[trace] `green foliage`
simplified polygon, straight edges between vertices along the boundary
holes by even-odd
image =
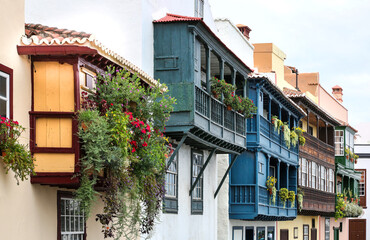
[[[283,203],[285,209],[285,205],[288,198],[289,198],[288,193],[289,192],[287,188],[281,188],[279,191],[279,196],[282,203],[283,201]]]
[[[295,192],[293,191],[289,191],[288,195],[288,199],[291,203],[291,208],[294,208],[295,204]]]
[[[293,129],[290,133],[291,143],[294,148],[297,144],[298,142],[298,136],[297,134]]]
[[[278,132],[279,135],[280,133],[280,131],[281,127],[285,124],[276,116],[272,116],[271,120],[273,125],[274,125],[274,130]]]
[[[302,209],[303,203],[304,193],[302,189],[300,188],[298,188],[297,191],[297,199],[299,211],[303,210]]]
[[[343,198],[343,194],[337,194],[336,199],[336,204],[335,219],[337,222],[337,219],[342,218],[345,216],[344,213],[344,209],[345,211],[346,204]]]
[[[28,176],[34,174],[34,161],[32,156],[27,146],[19,143],[19,139],[21,135],[25,130],[18,122],[1,116],[0,129],[0,148],[3,152],[3,160],[5,171],[7,174],[11,169],[19,186],[19,180],[23,181],[28,179]]]
[[[349,202],[351,203],[347,203],[343,212],[344,216],[347,217],[357,217],[361,215],[363,211],[363,208],[354,202]]]
[[[250,118],[254,115],[253,114],[257,112],[257,108],[254,104],[253,101],[246,97],[246,98],[235,95],[236,87],[235,85],[229,84],[224,80],[220,80],[216,78],[212,78],[211,83],[211,89],[214,95],[218,95],[217,96],[220,101],[222,94],[224,97],[223,103],[228,106],[229,106],[236,111],[244,115],[245,118]]]
[[[282,126],[284,136],[284,140],[286,145],[288,149],[290,148],[291,140],[290,135],[290,131],[289,127],[287,123],[284,123],[283,128]]]
[[[109,68],[105,74],[97,77],[95,93],[89,95],[83,94],[83,104],[84,108],[79,114],[78,118],[80,126],[79,131],[79,136],[81,140],[82,156],[81,162],[82,168],[81,186],[77,191],[77,196],[80,200],[87,216],[89,215],[90,209],[98,194],[94,189],[98,186],[105,188],[105,193],[100,195],[104,204],[104,212],[96,215],[96,220],[102,224],[104,237],[112,237],[118,240],[122,235],[127,239],[136,238],[139,231],[145,234],[150,232],[160,211],[165,191],[164,184],[166,160],[168,152],[168,141],[164,136],[165,124],[169,117],[176,100],[167,95],[166,85],[144,87],[138,78],[126,71]]]
[[[277,191],[275,186],[272,187],[272,192],[271,196],[272,200],[272,204],[275,205],[276,203],[276,193]]]

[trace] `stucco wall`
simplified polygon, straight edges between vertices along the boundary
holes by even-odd
[[[99,0],[69,0],[61,1],[39,0],[27,0],[26,5],[26,23],[39,23],[45,25],[79,31],[83,31],[94,34],[101,42],[112,50],[133,63],[153,77],[153,25],[152,21],[164,17],[166,13],[170,13],[188,16],[194,16],[194,0],[187,1],[175,0],[107,0],[103,1]],[[208,0],[204,0],[204,21],[212,30],[216,31]]]
[[[254,65],[253,58],[253,52],[254,48],[252,44],[245,38],[237,28],[230,20],[226,19],[216,19],[215,22],[218,31],[216,33],[217,35],[228,47],[232,51],[248,66],[252,69]]]
[[[179,154],[178,175],[178,214],[161,214],[160,219],[152,235],[152,239],[165,240],[182,239],[182,240],[205,239],[213,240],[218,238],[216,230],[217,224],[217,202],[213,195],[217,187],[216,174],[217,170],[216,157],[213,156],[206,168],[203,174],[204,187],[203,192],[203,215],[191,215],[191,197],[189,196],[191,167],[191,146],[183,145],[180,150]],[[204,162],[205,162],[210,152],[204,151]]]
[[[229,174],[225,179],[225,181],[220,190],[217,197],[217,201],[218,205],[217,214],[218,218],[217,219],[217,234],[218,240],[223,240],[228,239],[230,226],[229,215]],[[219,183],[224,175],[229,165],[229,155],[217,155],[217,165],[218,171],[217,182]]]
[[[340,103],[320,85],[318,90],[319,96],[319,106],[323,108],[330,114],[334,117],[347,123],[348,123],[348,110]]]
[[[318,226],[319,221],[318,216],[308,216],[298,215],[297,218],[292,221],[279,221],[277,224],[278,232],[277,239],[280,239],[280,229],[288,229],[289,233],[289,239],[292,239],[303,240],[303,225],[309,225],[309,236],[311,236],[312,220],[313,219],[315,219],[315,228],[317,228],[318,236],[319,234],[319,230],[317,224]],[[294,228],[298,226],[298,238],[294,238]],[[311,237],[308,238],[311,239]]]

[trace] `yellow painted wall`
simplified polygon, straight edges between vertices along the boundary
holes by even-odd
[[[75,154],[57,153],[35,153],[34,156],[36,160],[35,161],[35,166],[36,164],[35,171],[38,172],[74,172],[75,160]]]
[[[317,137],[317,127],[315,125],[311,124],[309,126],[313,128],[313,136],[316,137]],[[302,119],[302,129],[306,131],[307,133],[307,121],[304,119]]]
[[[69,112],[74,112],[74,85],[73,66],[66,63],[62,64],[55,62],[34,62],[34,110],[37,111],[46,111]]]
[[[303,225],[309,225],[309,239],[311,239],[311,237],[312,219],[315,219],[315,227],[318,228],[319,222],[319,217],[317,216],[306,216],[298,215],[297,218],[292,221],[281,221],[277,222],[277,235],[276,239],[280,239],[280,229],[288,229],[289,231],[289,239],[299,240],[303,240]],[[298,238],[294,238],[294,228],[298,226]],[[319,240],[319,228],[317,231],[317,236]]]

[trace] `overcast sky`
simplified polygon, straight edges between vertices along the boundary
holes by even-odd
[[[228,18],[235,24],[242,23],[253,29],[250,35],[252,43],[259,43],[272,42],[288,55],[285,64],[297,67],[300,72],[319,72],[321,85],[331,93],[333,85],[340,85],[343,89],[344,106],[349,110],[349,123],[356,127],[364,124],[359,123],[369,122],[370,127],[370,16],[370,1],[366,0],[257,0],[209,0],[211,5],[214,18],[221,17]]]

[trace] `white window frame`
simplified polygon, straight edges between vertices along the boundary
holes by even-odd
[[[359,182],[359,196],[360,196],[364,197],[366,194],[365,188],[366,186],[366,172],[363,170],[358,170],[356,171],[361,171],[361,173],[364,177],[361,176],[361,178]]]
[[[166,181],[165,188],[166,192],[165,197],[168,198],[177,198],[178,178],[178,153],[177,153],[167,170],[166,173],[166,178],[165,176]],[[166,160],[166,164],[167,164],[169,159],[170,159],[170,155]],[[171,150],[173,151],[176,149],[172,148]]]
[[[194,4],[194,16],[197,17],[203,18],[204,16],[204,0],[193,0],[195,1]]]
[[[311,177],[312,179],[312,161],[309,161],[308,164],[309,169],[308,170],[308,187],[311,187],[312,181]]]
[[[318,165],[314,162],[312,162],[312,175],[311,186],[312,188],[316,188],[317,181],[316,172],[316,165]]]
[[[192,172],[192,184],[194,183],[202,168],[204,163],[203,160],[203,154],[201,153],[193,152]],[[202,175],[197,183],[194,188],[192,194],[192,199],[195,200],[203,200],[203,173]],[[201,158],[201,163],[197,165],[196,156]]]
[[[307,168],[308,168],[307,164],[307,160],[304,158],[302,158],[302,186],[305,186],[303,187],[307,186]]]
[[[326,168],[323,166],[321,166],[321,174],[320,189],[322,191],[326,191]]]
[[[72,236],[76,236],[77,234],[77,238],[73,238],[74,239],[84,240],[85,230],[85,217],[83,211],[84,210],[81,210],[79,205],[80,201],[75,199],[71,197],[61,197],[60,200],[60,224],[61,224],[60,228],[61,240],[68,240],[72,239]],[[75,223],[74,229],[76,225],[75,221],[77,220],[77,230],[72,230],[71,219],[74,219],[74,225]],[[65,212],[67,211],[66,205],[68,202],[69,206],[74,208],[72,214],[70,209],[69,213]],[[67,230],[67,227],[67,220],[69,220],[69,226]],[[62,223],[64,219],[64,225]],[[81,231],[81,225],[83,229]],[[64,204],[62,203],[64,200]],[[63,210],[63,206],[65,207]],[[76,214],[76,210],[77,208],[77,212]]]
[[[0,71],[0,76],[5,78],[6,82],[6,97],[4,97],[0,95],[0,100],[5,101],[6,103],[6,116],[4,117],[10,118],[10,76],[9,74],[2,71]]]
[[[334,142],[335,148],[335,156],[343,156],[344,154],[344,131],[342,130],[335,130]],[[340,135],[337,136],[337,133]],[[340,134],[338,133],[342,133]]]

